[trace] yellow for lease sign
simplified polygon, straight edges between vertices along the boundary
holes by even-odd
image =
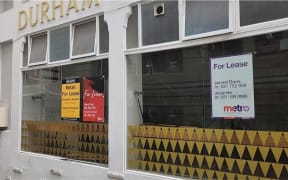
[[[61,108],[61,118],[78,119],[80,118],[80,83],[70,83],[66,84],[62,84],[62,89]]]

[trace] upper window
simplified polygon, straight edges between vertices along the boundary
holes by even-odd
[[[167,42],[179,40],[179,29],[178,6],[178,1],[172,0],[174,1],[156,1],[151,3],[145,4],[142,5],[142,33],[143,45],[148,45]]]
[[[50,31],[50,62],[52,62],[60,60],[69,59],[70,39],[70,27],[68,26],[66,27],[65,27],[57,29]]]
[[[97,55],[109,52],[109,34],[107,25],[104,21],[104,15],[100,15],[100,16],[74,24],[68,24],[64,26],[58,27],[51,30],[37,34],[32,35],[28,38],[27,42],[24,46],[23,59],[23,67],[48,63],[53,63],[65,60],[68,61],[74,58],[78,58],[90,56],[97,56]],[[99,24],[95,22],[99,20]]]
[[[228,29],[229,27],[229,0],[225,0],[223,1],[186,1],[185,18],[185,36],[192,36],[216,31]]]
[[[129,49],[150,45],[170,42],[175,41],[179,41],[181,35],[185,38],[182,39],[196,38],[232,32],[231,23],[231,5],[229,0],[213,1],[193,1],[187,0],[179,5],[179,1],[173,0],[171,1],[161,1],[145,2],[132,7],[132,13],[128,20],[128,26],[126,30],[126,48]],[[179,14],[184,15],[179,17]],[[182,23],[179,23],[180,18]]]
[[[44,33],[39,35],[31,37],[31,41],[30,58],[29,64],[32,65],[41,64],[46,62],[47,56],[47,33]]]
[[[90,20],[90,21],[74,25],[73,45],[72,56],[76,56],[88,54],[95,54],[95,50],[96,24],[96,20]]]
[[[240,26],[244,26],[259,23],[265,22],[288,17],[288,10],[287,12],[288,6],[288,1],[250,1],[240,0]]]

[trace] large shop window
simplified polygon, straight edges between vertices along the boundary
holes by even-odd
[[[180,49],[159,52],[131,55],[127,56],[127,99],[128,105],[127,109],[128,135],[128,143],[127,160],[129,169],[133,169],[158,173],[168,175],[192,178],[233,179],[257,178],[288,179],[285,167],[288,156],[286,152],[288,145],[287,141],[288,123],[287,119],[288,113],[288,75],[287,71],[288,65],[288,31],[239,39]],[[229,106],[223,108],[230,116],[212,118],[212,108],[220,105],[211,101],[215,96],[211,91],[217,84],[218,89],[224,88],[217,97],[223,99]],[[253,108],[240,105],[243,98],[254,104],[255,110],[255,116],[244,116]],[[247,86],[254,87],[248,90],[254,93],[244,96],[243,92]],[[232,98],[239,98],[238,104],[230,104]],[[238,113],[243,114],[239,117],[232,117]],[[250,69],[248,73],[243,72],[246,68]],[[244,83],[248,80],[253,82],[252,84]],[[263,168],[276,166],[280,168]],[[232,76],[231,72],[239,74]]]
[[[60,26],[44,32],[28,36],[23,51],[23,72],[22,113],[21,150],[24,151],[49,155],[57,156],[62,159],[75,160],[104,164],[108,164],[108,60],[106,59],[109,48],[109,34],[107,26],[104,21],[104,16],[103,15],[81,22]],[[103,55],[101,59],[97,56],[101,54]],[[93,57],[87,61],[87,56]],[[95,33],[99,31],[99,37]],[[96,19],[100,21],[96,24]]]
[[[288,17],[288,12],[287,10],[288,6],[288,2],[286,1],[252,1],[240,0],[240,25],[243,26],[255,24],[265,22],[271,21]]]
[[[23,74],[23,90],[22,123],[22,135],[21,150],[26,151],[57,156],[66,159],[72,159],[99,163],[108,164],[108,60],[99,60],[90,62],[56,67],[24,71]]]

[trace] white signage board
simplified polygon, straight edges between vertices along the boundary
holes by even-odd
[[[253,69],[253,58],[252,54],[243,54],[245,55],[232,56],[228,57],[212,58],[210,59],[211,69],[211,88],[212,110],[212,118],[223,118],[230,119],[237,118],[248,119],[255,118],[254,101]]]

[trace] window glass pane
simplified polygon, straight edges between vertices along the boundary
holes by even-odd
[[[132,13],[129,18],[128,23],[128,25],[126,31],[127,45],[127,49],[134,48],[138,47],[138,6],[133,6],[132,9]]]
[[[30,60],[29,62],[30,64],[37,63],[45,62],[46,60],[47,42],[47,34],[43,34],[43,35],[36,36],[31,38],[31,49]]]
[[[142,67],[143,69],[143,73],[148,75],[148,74],[167,73],[180,72],[183,70],[182,63],[182,55],[181,51],[172,51],[168,53],[162,53],[144,54],[143,57],[143,63],[144,63]]]
[[[104,20],[104,15],[100,15],[102,16],[99,16],[100,36],[100,53],[107,53],[109,50],[109,36],[108,27],[105,21]]]
[[[104,164],[108,164],[108,69],[108,60],[102,60],[85,63],[62,66],[49,68],[25,71],[23,75],[22,137],[21,147],[23,151],[59,156],[64,158],[80,160]]]
[[[160,1],[156,1],[152,3],[142,5],[142,29],[143,45],[148,45],[178,40],[179,38],[179,34],[178,11],[178,1],[177,1],[171,0],[173,1],[166,1],[164,2]],[[162,13],[159,13],[159,15],[154,15],[154,14],[156,10],[160,5],[162,8]]]
[[[254,24],[263,22],[268,21],[270,21],[288,17],[288,10],[287,12],[288,6],[288,1],[252,1],[240,0],[240,25],[242,26]]]
[[[24,45],[23,56],[23,62],[22,66],[24,67],[28,65],[28,38],[26,38],[26,41]]]
[[[287,159],[283,147],[287,145],[286,134],[288,130],[287,114],[288,110],[288,60],[288,31],[250,37],[173,50],[133,55],[127,57],[127,119],[128,127],[127,156],[128,168],[171,176],[180,176],[184,178],[203,179],[207,178],[224,179],[222,175],[227,173],[227,179],[234,179],[235,175],[242,178],[248,174],[259,179],[265,175],[256,166],[260,162],[282,166]],[[226,103],[235,109],[230,111],[232,117],[226,118],[212,118],[212,106],[223,106],[218,104],[212,104],[211,88],[215,88],[211,78],[214,74],[211,70],[211,58],[222,57],[227,58],[223,65],[223,74],[219,79],[239,79],[237,88],[228,80],[229,85],[220,88]],[[235,111],[241,111],[237,106],[241,106],[241,97],[244,90],[242,84],[247,82],[247,78],[252,79],[254,98],[248,99],[248,101],[254,100],[255,112],[255,118],[233,118]],[[233,57],[238,57],[238,63],[246,60],[242,54],[249,54],[252,60],[253,73],[248,75],[238,68]],[[177,64],[180,70],[172,73],[165,66],[171,59]],[[271,170],[264,171],[269,172],[265,177],[272,179],[282,177],[284,170],[280,168],[278,176]],[[237,96],[239,104],[234,106],[230,93]],[[279,149],[281,152],[276,159],[271,149]],[[244,162],[242,170],[233,162]],[[230,71],[239,73],[237,77],[232,77]],[[249,168],[249,164],[255,164],[255,171]],[[156,63],[156,73],[153,71]]]
[[[186,0],[185,21],[185,36],[200,34],[218,30],[227,29],[229,26],[229,2],[228,0],[218,1],[192,1],[188,0],[187,2]]]
[[[75,25],[74,27],[74,31],[73,50],[72,55],[74,56],[84,54],[93,53],[95,50],[95,43],[96,21],[94,20],[92,21],[91,21]]]
[[[50,31],[50,60],[51,62],[61,60],[69,59],[70,41],[70,27],[68,26],[69,27],[65,27],[58,29]]]

